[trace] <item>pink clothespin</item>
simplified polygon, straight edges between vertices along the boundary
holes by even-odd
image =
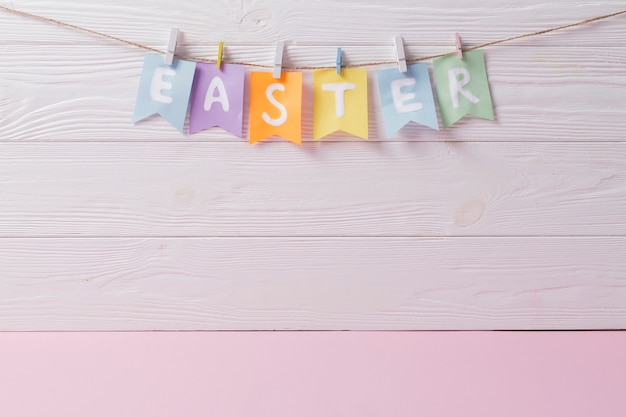
[[[459,34],[457,31],[455,34],[455,42],[457,55],[460,60],[464,59],[463,58],[463,55],[461,39]]]

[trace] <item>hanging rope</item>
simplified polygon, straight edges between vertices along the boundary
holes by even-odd
[[[95,36],[112,40],[116,42],[125,44],[151,52],[165,54],[164,51],[132,41],[127,40],[80,26],[68,23],[62,21],[0,5],[0,9],[10,13],[72,29],[88,33]],[[626,9],[609,14],[597,16],[573,23],[541,30],[537,31],[488,42],[464,49],[466,51],[470,51],[487,47],[520,39],[538,36],[557,31],[575,27],[582,26],[595,22],[626,14]],[[395,61],[375,61],[373,62],[349,65],[344,65],[344,67],[363,67],[395,64]],[[407,59],[407,62],[416,62],[433,59],[447,55],[453,52],[439,54]],[[178,58],[193,61],[215,63],[215,59],[202,58],[176,54]],[[272,68],[274,66],[247,62],[240,62],[224,60],[221,62],[264,68]],[[289,66],[282,69],[297,70],[308,70],[332,68],[335,67],[293,66]]]

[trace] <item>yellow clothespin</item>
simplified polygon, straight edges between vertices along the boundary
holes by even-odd
[[[217,60],[216,65],[217,69],[221,69],[221,66],[223,58],[223,50],[224,44],[221,40],[219,43],[217,56]]]

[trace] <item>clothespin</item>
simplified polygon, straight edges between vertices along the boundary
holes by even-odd
[[[222,62],[223,58],[223,50],[224,44],[221,40],[219,43],[217,56],[216,67],[218,69],[222,68],[221,67]]]
[[[339,76],[341,74],[342,64],[343,61],[342,50],[341,48],[337,48],[336,65],[336,72]]]
[[[169,44],[168,42],[167,53],[165,59],[166,64],[172,66],[174,58],[178,40],[179,32],[179,28],[172,28],[170,33]]]
[[[278,41],[276,44],[276,50],[275,54],[273,74],[273,78],[277,79],[281,78],[282,67],[283,59],[284,45],[284,41]]]
[[[463,58],[463,54],[461,40],[460,36],[458,32],[456,32],[455,35],[455,43],[457,55],[460,60],[464,59]]]
[[[401,73],[407,72],[407,66],[405,52],[403,42],[403,38],[400,36],[394,36],[394,40],[396,52],[396,57],[398,64],[398,68]]]

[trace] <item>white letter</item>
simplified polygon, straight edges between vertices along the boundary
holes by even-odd
[[[267,87],[266,91],[266,95],[271,104],[278,108],[280,112],[280,115],[278,119],[271,119],[267,113],[263,111],[262,117],[265,122],[271,125],[276,127],[280,126],[286,122],[287,118],[287,112],[285,107],[273,97],[273,92],[277,90],[281,91],[285,91],[284,85],[277,83],[273,83]]]
[[[347,90],[352,90],[356,88],[355,84],[351,83],[336,83],[332,84],[322,84],[322,91],[335,91],[336,107],[336,113],[337,117],[342,118],[345,112],[344,105],[344,92]]]
[[[210,83],[205,97],[204,108],[205,111],[210,111],[213,103],[218,102],[222,105],[223,112],[229,112],[229,102],[225,87],[223,81],[220,77],[214,77]],[[218,92],[218,96],[213,96],[216,89]]]
[[[403,79],[398,79],[391,82],[391,90],[395,108],[398,113],[407,113],[421,110],[423,107],[422,103],[418,102],[412,103],[407,103],[407,101],[412,100],[416,97],[416,93],[402,93],[401,89],[406,86],[414,85],[416,82],[416,78],[405,78]]]
[[[172,87],[172,84],[163,80],[163,76],[175,76],[176,72],[170,68],[159,67],[155,69],[155,71],[151,81],[150,90],[150,96],[152,100],[167,104],[173,103],[173,98],[169,96],[163,95],[161,91],[166,89],[171,91]]]
[[[455,108],[459,108],[459,98],[458,94],[460,93],[473,103],[477,104],[480,100],[470,92],[462,88],[472,80],[470,74],[468,70],[464,68],[455,68],[448,71],[449,75],[450,90],[452,98],[453,106]],[[457,75],[462,75],[462,78],[459,80]]]

